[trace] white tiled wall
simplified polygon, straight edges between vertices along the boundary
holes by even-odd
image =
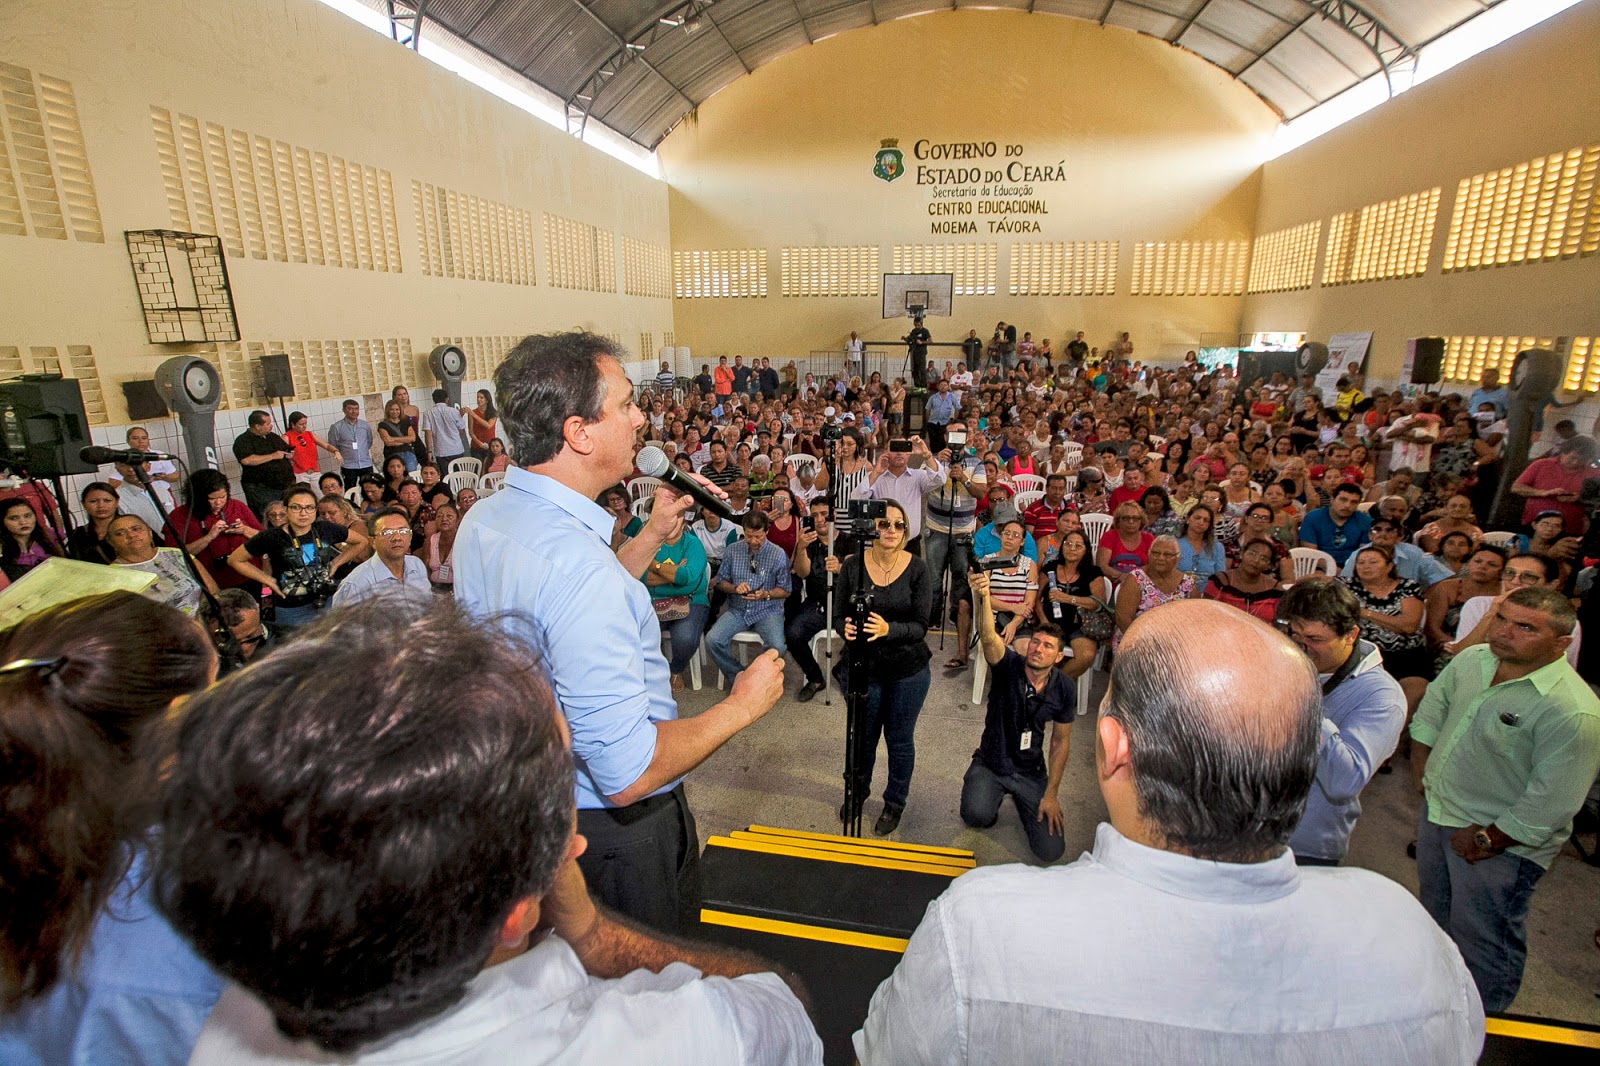
[[[222,471],[230,480],[235,498],[245,499],[238,483],[240,466],[233,456],[232,441],[247,430],[249,410],[225,410],[215,412],[215,445]],[[283,409],[290,413],[298,411],[307,415],[311,429],[325,440],[331,426],[342,418],[344,397],[319,400],[285,400]],[[138,423],[150,434],[152,451],[170,453],[182,458],[186,455],[179,424],[175,417]],[[84,485],[101,478],[112,470],[108,467],[100,475],[78,475],[63,479],[75,522],[83,521],[84,517],[78,498]],[[92,443],[111,447],[126,447],[127,424],[91,428]],[[388,393],[359,396],[363,406],[363,417],[374,429],[383,416],[383,405],[388,399]],[[412,403],[425,413],[431,403],[431,393],[437,381],[408,385]],[[462,393],[464,402],[470,406],[479,388],[494,389],[491,381],[463,382]],[[336,457],[319,449],[322,471],[336,470],[338,466]],[[275,401],[271,407],[276,430],[282,432],[287,427]],[[381,445],[374,443],[374,465],[380,465]],[[174,494],[181,503],[181,491]]]

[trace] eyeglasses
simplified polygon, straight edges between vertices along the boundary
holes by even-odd
[[[317,509],[317,504],[305,505],[300,505],[288,504],[286,509],[292,512],[305,513],[310,512],[314,513]]]
[[[1503,578],[1506,583],[1530,586],[1540,584],[1545,580],[1543,572],[1515,570],[1509,568],[1504,571]]]
[[[390,538],[402,536],[410,536],[413,532],[412,528],[406,527],[392,528],[379,530],[376,535],[383,538]]]
[[[898,531],[905,531],[908,527],[906,522],[901,520],[891,520],[884,518],[876,519],[876,528],[880,531],[887,531],[892,529]]]

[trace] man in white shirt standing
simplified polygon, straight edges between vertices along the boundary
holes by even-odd
[[[864,343],[860,340],[856,331],[852,331],[846,347],[850,375],[860,376],[862,372],[864,353]]]
[[[444,388],[433,390],[433,405],[423,414],[423,426],[429,451],[442,474],[449,474],[448,464],[452,460],[460,457],[465,451],[464,435],[466,431],[465,420],[459,409],[449,403],[449,394]]]
[[[160,498],[163,506],[169,511],[175,507],[173,492],[183,479],[171,460],[154,460],[143,465],[152,487]],[[111,464],[112,473],[106,473],[102,466],[103,480],[120,490],[124,480],[141,495],[145,492],[130,468],[126,468],[121,464]],[[125,436],[127,449],[147,452],[151,450],[151,439],[145,427],[135,426],[128,429]],[[154,527],[159,529],[160,523],[155,522]]]
[[[574,768],[565,721],[529,647],[492,624],[470,622],[446,601],[420,605],[402,598],[359,605],[197,697],[172,768],[162,830],[161,909],[208,963],[234,980],[208,1018],[189,1062],[202,1066],[339,1062],[648,1063],[658,1066],[821,1066],[821,1045],[795,989],[759,957],[710,945],[664,939],[592,902],[576,862],[587,842],[574,831]],[[306,683],[310,677],[338,677],[338,685]]]
[[[1096,727],[1096,767],[1110,822],[1099,826],[1093,851],[1067,867],[990,866],[966,873],[929,907],[894,974],[878,989],[854,1046],[864,1066],[886,1063],[1182,1062],[1362,1064],[1475,1063],[1485,1037],[1482,1004],[1458,951],[1405,888],[1367,870],[1299,869],[1287,847],[1314,781],[1323,722],[1315,667],[1279,633],[1243,613],[1213,601],[1187,599],[1148,612],[1126,631]]]

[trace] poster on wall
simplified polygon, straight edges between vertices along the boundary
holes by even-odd
[[[1328,363],[1317,375],[1316,384],[1323,394],[1325,405],[1332,406],[1336,401],[1338,392],[1336,383],[1343,374],[1363,370],[1373,335],[1370,331],[1332,334],[1327,341],[1329,353]]]

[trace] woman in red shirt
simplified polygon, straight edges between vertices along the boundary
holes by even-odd
[[[293,452],[291,461],[296,480],[308,484],[315,483],[319,468],[319,461],[316,453],[318,446],[337,456],[339,450],[308,429],[308,417],[302,412],[297,411],[290,414],[288,420],[288,430],[283,436]],[[219,587],[227,587],[219,579]]]
[[[251,586],[252,582],[226,563],[228,555],[250,537],[262,530],[260,522],[244,503],[231,497],[229,480],[219,470],[203,469],[193,473],[185,484],[184,504],[172,509],[170,527],[181,535],[185,546],[200,565],[209,572],[219,588]],[[167,546],[177,547],[178,543],[168,531]]]

